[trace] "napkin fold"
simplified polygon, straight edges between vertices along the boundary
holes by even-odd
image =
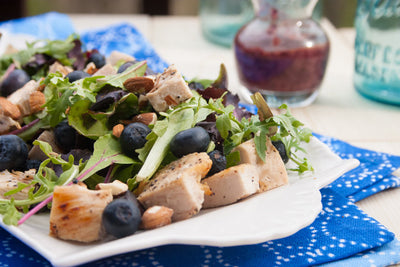
[[[330,184],[328,187],[334,190],[339,194],[350,199],[351,201],[355,202],[386,189],[394,187],[400,186],[400,178],[391,174],[400,167],[400,156],[397,156],[356,147],[337,139],[331,137],[319,135],[315,133],[313,134],[323,142],[335,153],[344,159],[357,158],[360,162],[360,166],[348,172]]]
[[[400,261],[400,245],[392,233],[374,219],[370,217],[357,207],[354,202],[386,189],[399,186],[400,179],[391,173],[400,166],[400,157],[359,148],[337,139],[321,135],[314,135],[329,146],[331,150],[343,158],[357,158],[361,162],[360,166],[339,178],[334,182],[321,190],[323,209],[313,223],[289,237],[253,245],[230,247],[221,247],[182,245],[167,245],[124,254],[86,264],[83,266],[108,266],[112,265],[147,266],[293,266],[305,266],[322,264],[342,266],[357,265],[385,266]],[[151,45],[136,28],[128,24],[122,24],[99,30],[83,33],[81,37],[88,49],[95,48],[106,54],[115,49],[119,49],[140,59],[147,59],[149,67],[156,71],[161,71],[167,64],[160,58]],[[73,32],[73,25],[66,15],[52,12],[44,15],[12,21],[0,24],[0,28],[5,28],[10,32],[34,35],[40,38],[63,39]],[[4,230],[0,228],[0,266],[50,266],[48,261]]]

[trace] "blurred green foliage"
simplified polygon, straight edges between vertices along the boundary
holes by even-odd
[[[357,0],[322,0],[323,8],[323,16],[327,17],[337,28],[346,27],[354,27],[354,20],[357,2]]]

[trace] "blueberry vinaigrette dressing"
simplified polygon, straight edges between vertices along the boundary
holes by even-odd
[[[310,18],[311,10],[317,1],[304,1],[282,0],[278,1],[270,0],[259,0],[254,2],[256,13],[256,18],[244,26],[238,31],[234,41],[234,46],[237,69],[241,83],[253,93],[258,92],[265,96],[269,105],[275,107],[285,103],[292,107],[309,105],[315,99],[324,75],[329,53],[329,41],[319,24]]]

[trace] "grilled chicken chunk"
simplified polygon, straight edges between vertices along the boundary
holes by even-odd
[[[0,115],[0,135],[2,134],[6,134],[14,130],[20,129],[21,127],[19,123],[11,118],[11,117],[1,114]]]
[[[102,237],[104,233],[102,227],[102,213],[107,204],[113,200],[113,197],[110,189],[104,190],[89,190],[84,186],[75,184],[70,186],[56,186],[54,190],[52,206],[50,216],[50,235],[61,239],[85,242],[90,242],[98,240]]]
[[[271,139],[267,139],[267,146],[265,162],[262,161],[262,160],[257,154],[254,141],[254,138],[243,143],[236,147],[233,151],[239,151],[240,155],[240,163],[247,163],[252,164],[256,166],[259,174],[260,191],[263,192],[284,185],[288,183],[288,177],[284,163],[281,158],[279,153],[270,140]]]
[[[24,117],[32,114],[31,109],[30,102],[29,104],[30,95],[34,92],[38,90],[39,86],[40,83],[33,80],[31,80],[22,87],[7,97],[8,100],[12,103],[18,106],[19,110],[20,108],[21,116]]]
[[[160,75],[158,75],[155,81],[154,87],[146,96],[149,101],[154,109],[158,112],[166,111],[170,106],[175,106],[191,98],[193,95],[190,89],[185,81],[177,70],[175,66],[173,64]]]
[[[49,68],[49,73],[53,73],[60,72],[63,76],[64,77],[69,73],[73,71],[73,69],[69,67],[65,66],[60,63],[56,61],[56,62],[52,64]]]
[[[111,64],[107,64],[105,65],[96,71],[93,75],[94,76],[102,76],[113,75],[117,73],[117,71]]]
[[[110,55],[107,59],[107,63],[112,64],[110,65],[115,66],[117,63],[122,61],[123,62],[134,61],[135,59],[135,58],[127,54],[117,51],[112,51]]]
[[[29,186],[16,193],[9,196],[4,196],[4,193],[17,188],[19,183],[23,183],[28,184],[32,182],[35,174],[36,170],[32,169],[24,172],[16,171],[11,172],[5,171],[0,172],[0,198],[5,199],[9,199],[13,198],[16,200],[23,200],[28,198],[28,193],[32,186]]]
[[[217,173],[207,178],[202,180],[202,183],[207,185],[210,189],[212,193],[210,194],[205,194],[205,200],[204,198],[203,208],[213,208],[234,203],[259,191],[259,178],[257,169],[254,165],[248,164],[239,164],[241,165],[234,166]]]
[[[202,206],[204,199],[204,193],[200,181],[208,172],[212,165],[212,161],[206,153],[193,153],[185,156],[171,163],[158,172],[155,176],[145,187],[143,191],[137,198],[146,209],[155,205],[167,207],[173,209],[172,221],[177,221],[189,218],[198,213]]]

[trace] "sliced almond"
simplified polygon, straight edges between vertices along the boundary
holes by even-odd
[[[152,113],[145,113],[137,115],[131,120],[134,122],[140,122],[146,125],[155,124],[156,120],[157,122],[157,117],[156,113],[150,112]]]
[[[167,104],[167,105],[171,106],[175,106],[179,104],[177,102],[171,95],[167,95],[164,99]]]
[[[112,193],[113,196],[119,195],[127,191],[128,191],[128,185],[118,180],[115,180],[111,183],[100,183],[96,185],[96,189],[99,190],[105,190],[110,189]]]
[[[123,84],[126,89],[131,92],[135,93],[144,94],[150,91],[154,86],[154,81],[152,78],[146,77],[134,77],[127,79]]]
[[[32,114],[36,113],[44,109],[43,106],[46,102],[45,96],[42,92],[38,91],[33,91],[35,92],[32,92],[29,98],[29,102],[31,113]]]
[[[167,225],[171,223],[171,218],[173,214],[173,210],[167,207],[163,206],[152,206],[145,211],[142,216],[141,228],[146,230],[158,228]]]
[[[17,120],[21,117],[21,113],[17,105],[14,104],[5,98],[4,97],[0,97],[0,113],[1,113],[6,116],[13,118],[11,119]]]

